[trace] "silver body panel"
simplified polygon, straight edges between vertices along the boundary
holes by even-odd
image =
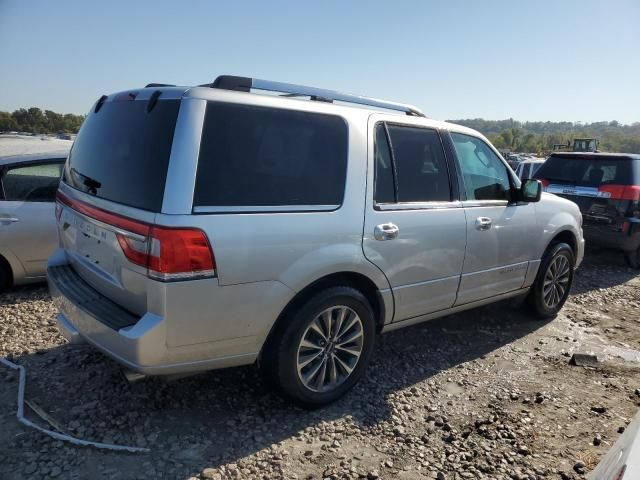
[[[253,363],[281,312],[304,288],[329,275],[346,272],[366,277],[375,285],[382,304],[381,330],[387,330],[523,293],[533,281],[542,254],[555,234],[568,228],[582,242],[579,213],[572,203],[547,194],[539,204],[509,205],[478,205],[453,202],[373,206],[373,125],[379,120],[460,132],[481,137],[476,131],[429,119],[319,102],[198,87],[188,89],[168,89],[172,98],[182,96],[170,159],[161,212],[153,213],[124,206],[82,193],[62,183],[60,188],[68,197],[140,221],[171,227],[194,227],[205,231],[215,254],[217,278],[162,283],[147,276],[143,268],[128,262],[115,238],[116,229],[64,207],[60,225],[60,247],[51,258],[50,265],[70,264],[80,277],[95,290],[141,319],[134,325],[115,331],[63,295],[52,281],[50,291],[60,306],[59,327],[74,341],[81,337],[132,369],[147,374],[171,374]],[[252,207],[192,206],[202,126],[207,100],[340,115],[348,125],[348,161],[344,197],[341,205]],[[391,241],[376,240],[376,226],[393,222],[399,229]],[[477,232],[471,221],[478,216],[492,216],[493,229]],[[135,101],[145,100],[150,96],[145,90]]]
[[[18,285],[41,281],[45,280],[47,260],[58,246],[57,230],[54,211],[55,207],[55,202],[7,201],[0,198],[0,257],[4,258],[10,266],[14,285]],[[56,150],[48,153],[15,155],[15,156],[0,157],[0,174],[3,169],[43,163],[49,163],[57,159],[65,159],[69,150]]]

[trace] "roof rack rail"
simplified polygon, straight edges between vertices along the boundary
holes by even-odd
[[[300,85],[229,75],[222,75],[217,77],[213,83],[202,85],[207,87],[246,92],[250,92],[251,89],[283,93],[289,96],[307,96],[314,100],[318,101],[331,102],[336,101],[356,104],[404,112],[408,115],[422,117],[427,117],[422,111],[413,106],[394,102],[355,95],[342,93],[335,91]]]
[[[145,84],[145,88],[162,87],[173,87],[177,86],[172,84],[156,83],[150,83],[146,85]]]

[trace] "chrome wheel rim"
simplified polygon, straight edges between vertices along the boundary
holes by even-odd
[[[346,306],[334,306],[323,311],[311,321],[302,336],[297,353],[297,371],[299,379],[305,387],[314,392],[325,392],[333,390],[349,378],[356,366],[362,353],[364,342],[364,331],[362,321],[354,310]]]
[[[543,299],[546,307],[552,309],[556,307],[563,299],[569,287],[571,268],[569,261],[564,255],[558,255],[551,262],[545,274],[543,284]]]

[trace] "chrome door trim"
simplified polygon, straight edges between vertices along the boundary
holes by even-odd
[[[479,207],[502,206],[508,206],[509,202],[506,200],[466,200],[461,202],[463,208]]]
[[[451,201],[449,202],[416,202],[394,203],[375,204],[374,207],[376,210],[385,211],[410,210],[429,210],[438,209],[463,208],[463,202],[457,201]]]
[[[202,130],[206,110],[207,102],[201,99],[182,98],[175,129],[167,173],[161,213],[166,214],[191,214]]]
[[[274,205],[272,206],[196,206],[192,208],[193,213],[269,213],[284,212],[288,213],[303,212],[326,212],[338,210],[341,205]]]

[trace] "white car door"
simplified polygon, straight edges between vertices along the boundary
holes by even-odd
[[[58,243],[55,216],[55,196],[63,163],[62,158],[54,161],[31,162],[8,166],[3,169],[1,178],[2,192],[0,199],[0,243],[3,249],[9,250],[21,263],[27,277],[40,277],[46,275],[46,261]]]
[[[462,275],[456,305],[464,304],[520,289],[524,283],[532,253],[532,240],[538,237],[534,205],[530,203],[514,202],[510,201],[512,182],[507,166],[484,140],[474,136],[452,132],[451,135],[459,167],[461,171],[466,199],[463,203],[467,221],[467,243]]]

